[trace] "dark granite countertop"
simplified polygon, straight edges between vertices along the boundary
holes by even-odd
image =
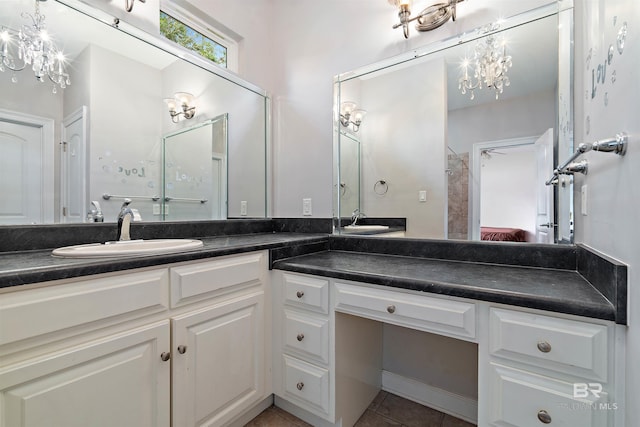
[[[319,245],[318,250],[328,241],[328,235],[324,233],[306,233],[272,232],[240,235],[230,235],[200,238],[204,244],[203,248],[187,252],[172,254],[96,259],[82,259],[62,258],[51,256],[51,249],[0,253],[0,289],[15,286],[76,277],[179,262],[189,261],[246,252],[313,244]]]
[[[432,293],[499,303],[608,320],[616,320],[616,310],[613,304],[577,271],[569,270],[494,264],[381,254],[334,250],[330,250],[274,261],[273,268],[290,271]]]

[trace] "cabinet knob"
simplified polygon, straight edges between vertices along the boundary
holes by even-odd
[[[297,338],[298,341],[302,341],[304,339],[304,335],[303,333],[299,333],[296,338]]]
[[[537,343],[537,347],[539,350],[540,351],[544,353],[547,353],[551,351],[551,346],[548,342],[544,341],[541,341]]]
[[[166,362],[167,361],[171,358],[170,352],[162,352],[160,356],[161,360]]]
[[[387,307],[387,311],[392,314],[396,311],[396,309],[395,305],[390,305]]]
[[[302,382],[298,382],[296,386],[298,390],[302,391],[301,390],[303,389],[304,385],[304,383]]]
[[[302,291],[297,291],[296,294],[297,298],[302,298],[304,296],[304,292]]]
[[[550,424],[552,420],[551,421],[551,417],[549,414],[546,410],[540,410],[537,415],[537,416],[539,420],[540,421],[545,424]]]
[[[186,353],[187,347],[188,346],[183,345],[179,345],[177,348],[178,352],[181,354],[182,354]]]

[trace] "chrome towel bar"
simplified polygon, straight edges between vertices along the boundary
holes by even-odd
[[[600,140],[591,144],[583,143],[579,144],[577,149],[568,160],[554,170],[553,175],[550,179],[546,181],[545,185],[557,185],[559,174],[572,174],[578,172],[586,174],[588,170],[588,164],[586,160],[574,163],[575,160],[584,153],[590,151],[611,152],[622,156],[626,153],[628,138],[627,134],[623,133],[619,133],[613,138]]]

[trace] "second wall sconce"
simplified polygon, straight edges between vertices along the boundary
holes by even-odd
[[[456,5],[464,0],[446,0],[446,2],[434,4],[422,10],[415,16],[411,18],[411,10],[412,0],[387,0],[391,5],[398,8],[398,15],[400,22],[394,25],[393,29],[403,27],[404,38],[408,38],[409,34],[409,23],[417,19],[416,30],[421,31],[429,31],[438,28],[450,19],[456,20]]]
[[[345,101],[340,104],[340,123],[345,127],[350,127],[356,133],[359,129],[363,119],[366,114],[366,110],[358,109],[356,103],[349,101]]]
[[[171,118],[173,123],[178,123],[181,116],[189,120],[195,116],[195,98],[192,94],[185,92],[176,92],[173,98],[167,98],[163,100],[167,104]]]

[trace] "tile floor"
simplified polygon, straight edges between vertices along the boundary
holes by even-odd
[[[473,427],[474,425],[392,394],[387,392],[381,391],[358,421],[354,427]],[[244,427],[311,427],[309,424],[275,406],[271,406],[250,422]]]

